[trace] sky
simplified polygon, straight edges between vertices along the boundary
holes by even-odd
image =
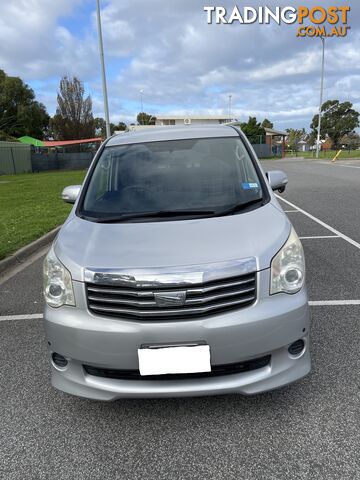
[[[321,43],[319,38],[296,38],[296,25],[258,24],[208,25],[204,5],[224,6],[231,10],[235,6],[310,6],[350,5],[349,22],[351,28],[346,38],[326,38],[325,79],[324,100],[335,99],[350,101],[360,112],[360,1],[266,0],[262,1],[240,0],[236,3],[223,0],[215,4],[205,0],[101,0],[101,7],[108,86],[110,117],[112,122],[134,122],[140,107],[140,91],[143,91],[143,110],[153,115],[161,113],[182,114],[227,114],[229,94],[232,96],[232,116],[244,122],[250,116],[256,116],[260,122],[266,117],[279,129],[300,128],[310,129],[311,119],[318,109],[320,89]],[[37,99],[45,105],[51,115],[55,113],[57,92],[61,75],[77,75],[84,83],[86,92],[92,96],[94,116],[104,116],[96,19],[96,0],[0,0],[0,66],[8,75],[20,77],[34,89]]]

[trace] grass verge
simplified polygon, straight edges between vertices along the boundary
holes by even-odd
[[[86,171],[57,171],[35,174],[27,174],[0,176],[0,259],[4,258],[18,249],[43,235],[64,222],[71,209],[71,205],[65,204],[60,198],[61,192],[65,186],[82,183]]]
[[[284,156],[288,159],[297,158],[301,158],[312,159],[316,160],[316,153],[311,151],[305,152],[300,151],[296,153],[286,151]],[[343,150],[337,158],[338,160],[347,159],[360,159],[360,150]],[[319,154],[319,159],[325,159],[332,160],[338,152],[331,150],[329,151],[321,151]],[[277,156],[270,156],[272,157],[260,158],[260,160],[281,160],[281,157]]]
[[[339,156],[338,159],[355,158],[360,158],[360,150],[342,150],[342,151]],[[338,151],[334,151],[332,150],[330,151],[323,151],[319,152],[319,158],[322,159],[333,159]],[[312,158],[316,159],[316,157],[315,152],[298,152],[298,157]],[[295,154],[288,154],[287,152],[286,156],[289,157],[295,157]]]

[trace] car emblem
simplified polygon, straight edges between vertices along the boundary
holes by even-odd
[[[185,304],[186,298],[186,291],[176,291],[172,292],[168,292],[154,293],[155,302],[158,307],[169,307],[182,306]]]

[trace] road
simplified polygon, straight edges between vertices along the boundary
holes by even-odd
[[[360,161],[340,161],[334,165],[327,161],[292,160],[262,162],[265,169],[283,169],[289,175],[289,186],[280,201],[302,239],[306,255],[307,275],[312,318],[312,347],[313,371],[306,379],[285,388],[254,397],[229,396],[177,399],[123,400],[108,404],[72,397],[54,390],[50,385],[45,341],[41,320],[16,316],[42,313],[41,258],[0,285],[0,420],[0,478],[7,479],[170,479],[277,479],[360,479],[360,356],[359,351],[360,329],[360,283],[357,278],[360,267],[360,211],[358,207],[360,187]]]

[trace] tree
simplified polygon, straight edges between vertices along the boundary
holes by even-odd
[[[358,148],[360,145],[360,136],[354,131],[343,136],[340,140],[341,146],[345,146],[349,149],[354,148]]]
[[[295,129],[291,128],[286,130],[288,134],[288,138],[287,143],[291,150],[295,151],[296,153],[298,150],[298,144],[301,140],[305,140],[306,136],[306,132],[304,128],[302,129]]]
[[[263,128],[267,128],[272,129],[273,127],[273,123],[269,120],[266,118],[265,118],[262,123],[261,125]]]
[[[317,137],[317,130],[313,130],[308,134],[307,139],[307,141],[308,145],[312,147],[316,145]]]
[[[156,117],[153,116],[144,112],[140,112],[137,116],[137,121],[139,125],[155,125]]]
[[[42,138],[49,124],[49,116],[44,105],[35,100],[35,95],[32,89],[18,77],[9,77],[4,71],[0,70],[0,129],[7,135],[17,137],[27,135]]]
[[[106,124],[105,120],[101,117],[94,118],[95,135],[99,137],[105,138],[106,136]]]
[[[348,102],[339,103],[341,102],[338,100],[329,100],[323,104],[321,109],[322,113],[321,128],[320,136],[324,138],[327,134],[332,141],[335,148],[339,146],[340,140],[343,136],[351,132],[356,128],[359,127],[359,112],[353,109],[352,103]],[[317,134],[318,120],[318,115],[315,115],[310,126],[313,131],[313,135]]]
[[[83,84],[75,75],[72,79],[65,76],[60,80],[60,89],[57,98],[58,105],[56,113],[51,121],[52,136],[58,140],[85,139],[95,137],[95,123],[92,112],[92,101],[90,96],[84,98],[85,92]]]
[[[96,117],[94,120],[95,127],[95,131],[96,135],[101,137],[104,138],[106,137],[106,123],[104,119],[100,117]],[[111,135],[113,135],[115,131],[121,131],[126,130],[127,126],[124,122],[120,122],[117,124],[110,123],[110,129]]]
[[[240,126],[242,130],[252,144],[258,144],[265,143],[265,137],[266,133],[264,127],[259,123],[257,121],[256,117],[249,117],[248,123],[241,123]]]
[[[127,124],[123,122],[119,122],[116,126],[115,124],[115,131],[123,131],[127,129]]]
[[[13,142],[18,142],[17,138],[14,137],[9,135],[3,131],[0,130],[0,141]]]

